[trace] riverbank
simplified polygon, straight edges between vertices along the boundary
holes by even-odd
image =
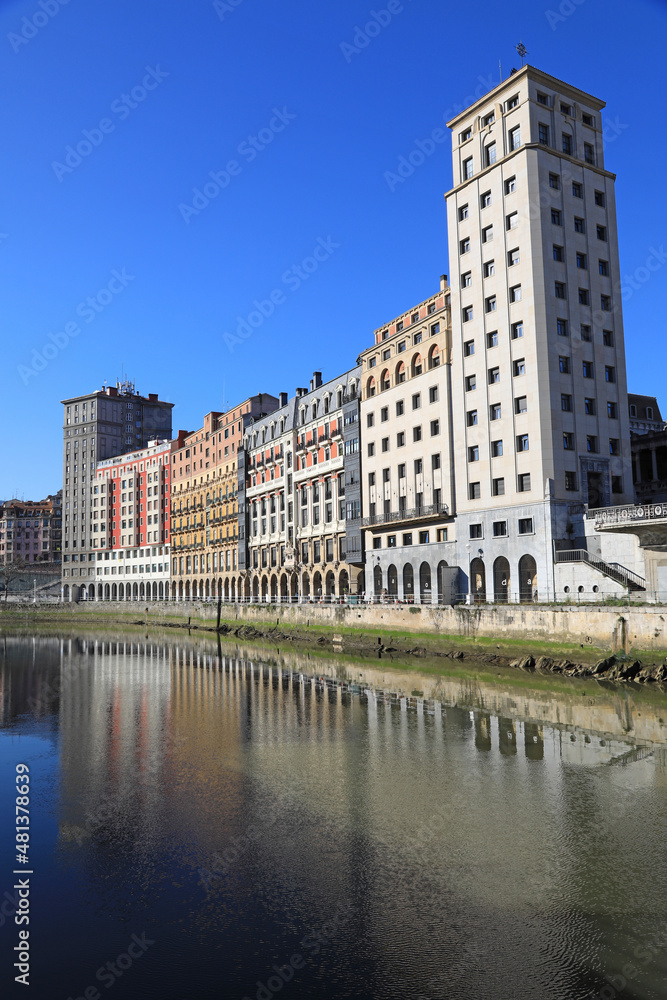
[[[210,605],[151,604],[147,605],[94,603],[87,604],[41,605],[11,605],[0,610],[0,634],[17,633],[37,635],[44,631],[120,627],[198,632],[228,639],[291,646],[296,650],[339,651],[350,657],[394,659],[473,662],[546,674],[661,685],[667,684],[667,669],[663,649],[636,650],[626,641],[622,648],[617,642],[605,647],[592,642],[588,634],[581,636],[585,641],[536,637],[518,628],[506,629],[495,635],[482,634],[490,628],[480,612],[477,617],[484,627],[452,633],[390,627],[395,623],[385,606],[352,609],[357,618],[348,615],[331,624],[331,616],[321,613],[346,609],[302,605],[303,622],[283,612],[295,609],[272,606],[223,606],[218,630],[217,609]],[[473,608],[466,611],[479,612],[494,610]],[[625,619],[624,638],[630,637]],[[428,608],[429,613],[442,610]],[[233,607],[234,617],[228,616]]]

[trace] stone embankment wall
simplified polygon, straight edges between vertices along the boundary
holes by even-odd
[[[484,637],[528,641],[532,640],[581,644],[614,652],[634,650],[667,651],[667,606],[628,607],[535,605],[434,606],[382,605],[239,605],[222,605],[222,620],[258,624],[267,623],[310,628],[325,627],[439,634],[466,637]],[[202,621],[215,625],[217,610],[215,603],[83,602],[61,605],[57,608],[68,618],[79,613],[108,615],[130,620],[145,619],[147,609],[151,624],[159,624],[160,620]],[[52,607],[47,610],[52,613],[58,609]]]

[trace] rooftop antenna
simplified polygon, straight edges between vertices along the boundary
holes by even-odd
[[[517,52],[521,58],[521,65],[523,68],[524,62],[524,57],[528,54],[525,46],[521,40],[518,45],[515,46]]]
[[[501,84],[503,79],[502,76],[501,61],[499,58],[499,74],[500,82]]]

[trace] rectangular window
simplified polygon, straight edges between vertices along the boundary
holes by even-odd
[[[521,301],[522,297],[522,289],[521,284],[510,287],[509,292],[509,302],[517,302]]]
[[[474,355],[475,351],[474,350],[474,340],[469,340],[464,343],[464,356],[467,357]]]
[[[496,310],[496,296],[494,295],[486,298],[485,303],[485,312],[487,313],[492,312]]]
[[[613,366],[605,366],[605,381],[609,383],[615,383],[616,380],[615,369]]]
[[[596,403],[595,398],[585,397],[584,400],[584,412],[588,415],[595,415],[596,411]]]
[[[464,180],[472,178],[473,174],[473,158],[468,156],[463,162],[463,176]]]
[[[597,235],[597,239],[601,241],[607,241],[607,231],[606,227],[597,224],[596,231]]]
[[[412,409],[415,410],[421,407],[421,393],[415,393],[412,397]]]
[[[403,353],[406,349],[406,342],[407,341],[403,340],[398,343],[397,348],[397,353]]]
[[[493,367],[488,370],[488,384],[495,384],[500,382],[500,367]]]
[[[369,413],[368,415],[367,413],[367,427],[372,427],[374,424],[374,415],[373,413]]]
[[[462,313],[462,319],[463,323],[472,321],[473,317],[473,307],[474,306],[470,305],[463,308]]]
[[[434,420],[430,422],[430,430],[431,436],[439,435],[440,431],[440,427],[439,420]]]
[[[605,207],[605,196],[604,192],[596,190],[594,194],[595,205],[601,207]]]
[[[413,533],[409,532],[402,535],[402,545],[407,546],[412,545],[412,534]]]
[[[484,277],[487,278],[495,275],[495,264],[493,259],[484,263]]]
[[[582,113],[582,120],[583,124],[594,127],[594,117],[587,113]]]
[[[519,101],[519,95],[517,94],[508,99],[506,103],[506,110],[508,111],[514,108],[518,107]]]
[[[570,105],[562,102],[560,104],[560,109],[561,113],[571,117],[572,109]]]
[[[563,446],[565,450],[574,450],[574,434],[570,432],[563,432]]]
[[[522,474],[519,474],[517,478],[517,492],[530,492],[531,486],[530,473],[526,473]]]
[[[560,179],[558,175],[554,173],[549,173],[549,187],[555,190],[560,190]]]
[[[466,418],[466,422],[467,426],[472,426],[477,425],[478,421],[478,413],[476,409],[467,411]]]
[[[506,230],[511,230],[518,227],[518,212],[514,211],[506,216]]]
[[[505,494],[505,482],[503,477],[501,477],[492,479],[492,496],[501,496]]]
[[[429,403],[433,403],[437,401],[439,397],[438,390],[438,386],[433,386],[429,388]]]
[[[557,333],[559,336],[568,337],[568,324],[567,320],[562,318],[557,318]]]
[[[369,443],[367,447],[367,451],[368,457],[372,457],[374,454],[374,443]]]
[[[589,305],[589,293],[587,289],[579,288],[578,291],[578,298],[579,304],[584,305]]]
[[[472,279],[471,272],[469,271],[461,274],[461,288],[471,287],[472,283]]]
[[[562,225],[562,214],[560,210],[555,209],[551,208],[551,220],[552,224],[560,226]]]
[[[405,433],[400,431],[397,435],[397,447],[401,447],[405,446]]]
[[[556,281],[555,284],[555,294],[556,298],[561,299],[566,299],[566,287],[565,283]]]
[[[562,133],[562,150],[564,154],[568,155],[572,155],[572,136],[566,133]]]
[[[611,438],[609,440],[609,447],[610,455],[620,455],[620,443],[619,439]]]
[[[511,329],[511,337],[514,341],[514,339],[518,339],[523,337],[523,321],[519,321],[512,324]]]
[[[519,125],[509,131],[509,143],[510,151],[516,150],[520,147],[521,143],[521,130]]]
[[[538,92],[537,95],[537,102],[544,106],[550,106],[550,100],[548,95]]]
[[[515,248],[515,249],[508,251],[507,256],[508,262],[508,266],[510,267],[520,263],[520,255],[519,248]]]
[[[413,428],[413,442],[421,441],[422,437],[422,430],[421,426],[417,426]]]
[[[519,414],[527,412],[527,396],[520,396],[515,398],[514,402],[515,408],[515,413]]]
[[[575,232],[583,234],[585,233],[585,220],[579,217],[575,217],[574,222],[574,228]]]
[[[507,535],[507,521],[495,521],[492,524],[493,537],[503,537]]]
[[[401,479],[405,479],[406,475],[406,467],[403,463],[398,466],[398,476],[399,480]]]
[[[623,483],[622,476],[616,475],[611,475],[611,487],[612,493],[623,493]]]
[[[501,457],[503,454],[503,444],[502,439],[491,442],[491,453],[492,457]]]
[[[468,492],[470,500],[480,499],[481,495],[481,487],[479,482],[475,482],[469,484]]]
[[[396,415],[399,416],[403,415],[404,411],[404,403],[401,399],[401,401],[397,401],[396,406]]]
[[[572,193],[574,197],[579,198],[583,198],[583,184],[576,182],[572,182]]]
[[[489,414],[490,420],[494,420],[501,419],[501,403],[491,404],[489,408]]]
[[[568,491],[577,491],[577,477],[576,472],[570,471],[565,471],[565,489]]]
[[[490,144],[486,147],[485,156],[485,161],[487,167],[495,164],[497,157],[497,150],[495,142]]]
[[[487,243],[493,240],[493,225],[489,225],[483,229],[481,235],[482,243]]]
[[[576,257],[576,264],[577,268],[582,269],[587,269],[587,256],[585,253],[577,252]]]
[[[461,132],[459,137],[461,144],[471,138],[472,134],[472,128],[468,128]]]
[[[472,539],[479,539],[483,538],[483,524],[469,524],[469,537]]]
[[[482,209],[491,206],[491,193],[492,192],[488,191],[483,193],[480,197],[480,204]]]
[[[561,394],[561,407],[562,411],[568,412],[572,411],[572,396],[569,394]]]
[[[470,237],[461,240],[459,245],[460,247],[460,254],[462,255],[468,253],[470,250]]]
[[[512,176],[505,181],[505,194],[508,195],[516,191],[516,177]]]
[[[564,259],[564,251],[562,246],[557,245],[553,245],[553,260],[562,262]]]
[[[468,447],[468,462],[477,462],[479,459],[479,447],[476,445]]]
[[[593,435],[587,435],[587,451],[590,453],[598,453],[598,441],[597,436]]]
[[[436,530],[437,542],[446,542],[447,538],[448,528],[441,528]]]
[[[422,459],[416,459],[414,462],[414,472],[416,476],[422,474],[423,466]]]
[[[613,419],[617,419],[617,403],[613,401],[609,401],[607,404],[607,412],[608,418]]]
[[[433,324],[432,324],[430,328],[430,335],[433,336],[437,335],[440,331],[440,324],[441,323],[437,322]]]
[[[609,276],[609,266],[608,261],[600,259],[598,263],[599,265],[599,274],[603,276]]]
[[[601,308],[602,311],[611,311],[611,296],[602,294],[600,298]]]
[[[592,338],[591,335],[591,329],[590,325],[582,324],[580,327],[580,336],[582,341],[590,342]]]
[[[384,453],[389,451],[389,437],[383,437],[382,440],[381,444],[382,452]]]
[[[521,518],[518,522],[518,532],[520,535],[533,533],[533,518]]]
[[[486,340],[487,348],[492,348],[498,345],[498,331],[492,331],[486,334]]]
[[[521,376],[525,375],[526,368],[525,367],[525,359],[521,358],[522,359],[516,359],[513,363],[513,372],[514,376]]]
[[[468,391],[474,390],[476,387],[476,375],[472,375],[466,376],[465,381],[465,390]]]
[[[523,434],[516,437],[516,452],[524,452],[529,450],[529,434]]]
[[[594,149],[593,145],[588,143],[584,143],[584,158],[586,163],[589,164],[594,165],[595,162]]]
[[[437,453],[432,455],[432,460],[431,464],[432,470],[438,470],[441,466],[441,457],[439,453]]]
[[[559,369],[561,373],[568,374],[570,373],[570,356],[559,356]]]
[[[465,204],[459,208],[459,221],[464,221],[469,217],[468,204]]]
[[[549,126],[543,123],[538,123],[538,143],[547,146],[549,145]]]

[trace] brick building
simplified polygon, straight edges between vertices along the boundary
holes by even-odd
[[[45,569],[50,566],[59,568],[61,560],[62,534],[62,490],[40,501],[8,500],[0,505],[0,563],[20,562],[27,564],[39,564]]]

